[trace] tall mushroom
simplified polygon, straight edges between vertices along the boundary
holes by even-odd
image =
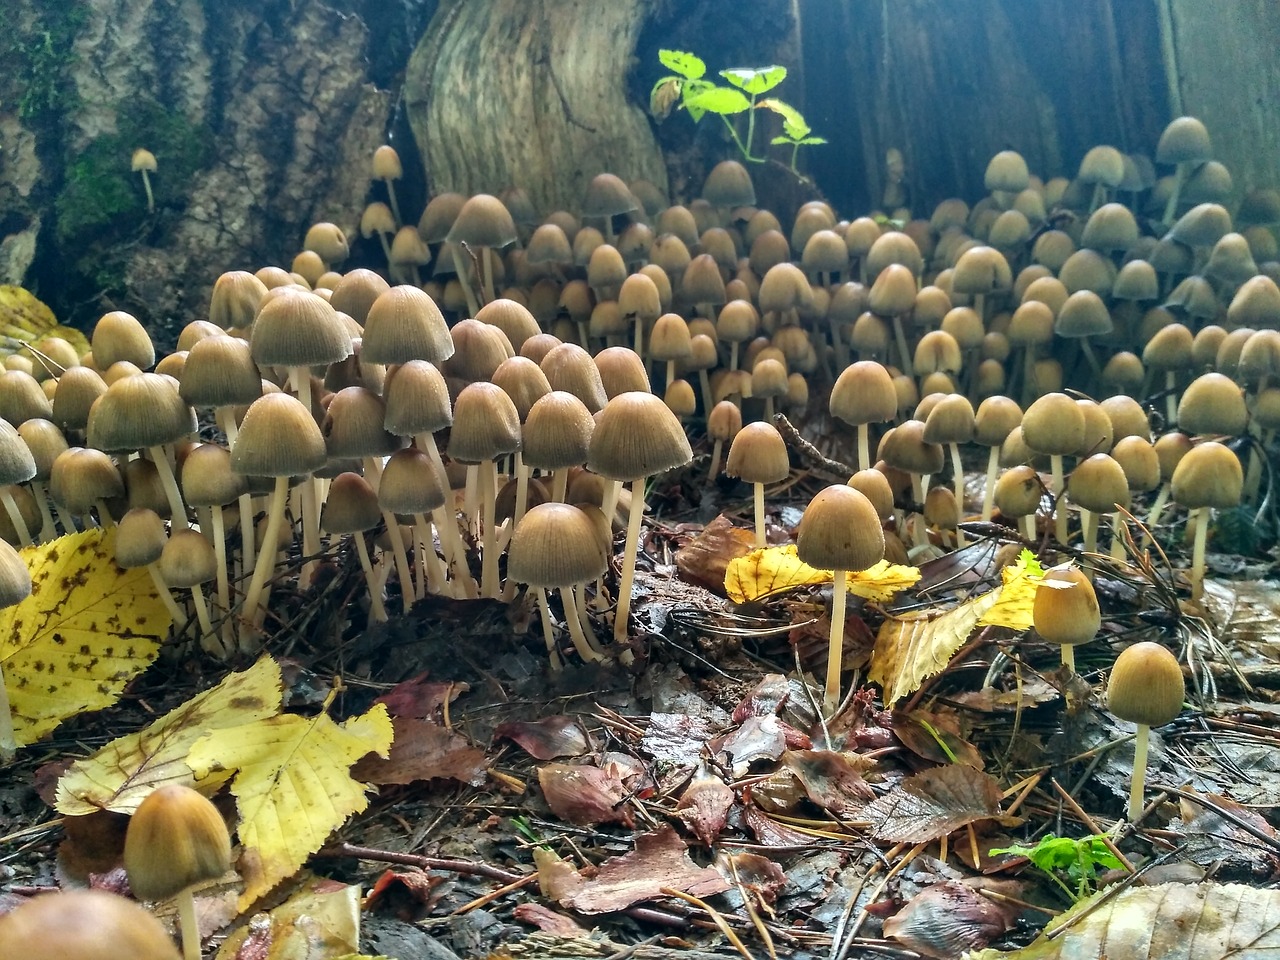
[[[1171,479],[1171,491],[1174,500],[1192,512],[1188,522],[1195,524],[1191,573],[1192,599],[1199,600],[1202,594],[1206,543],[1211,509],[1230,509],[1239,505],[1243,489],[1243,468],[1231,449],[1215,441],[1207,441],[1191,448],[1178,462]]]
[[[790,464],[786,445],[778,431],[770,422],[753,422],[742,427],[733,439],[726,464],[726,474],[752,484],[754,508],[755,546],[759,550],[767,547],[764,505],[764,484],[782,482],[790,473]]]
[[[1130,822],[1137,822],[1142,812],[1150,727],[1163,725],[1174,720],[1181,711],[1185,694],[1183,675],[1177,658],[1159,643],[1143,641],[1126,648],[1117,658],[1112,670],[1107,697],[1108,708],[1115,717],[1136,724],[1135,755],[1127,813]]]
[[[370,484],[356,473],[344,472],[333,479],[321,511],[321,528],[329,534],[350,536],[353,541],[370,596],[370,617],[375,622],[385,622],[388,618],[363,534],[377,525],[381,517],[377,496]]]

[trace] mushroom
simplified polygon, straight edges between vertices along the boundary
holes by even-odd
[[[1191,573],[1192,599],[1198,601],[1202,595],[1206,545],[1210,509],[1230,509],[1239,505],[1243,489],[1243,472],[1240,462],[1228,447],[1215,441],[1207,441],[1191,448],[1179,461],[1172,474],[1171,489],[1173,500],[1191,511],[1188,522],[1195,525]]]
[[[764,484],[778,483],[787,478],[790,471],[789,457],[785,443],[777,429],[769,422],[754,422],[743,426],[732,440],[725,471],[728,476],[739,478],[753,485],[755,545],[758,550],[767,547],[764,505]]]
[[[17,535],[20,547],[32,544],[32,536],[8,486],[14,484],[22,483],[33,479],[38,472],[33,454],[16,429],[7,421],[0,419],[0,500]]]
[[[107,454],[97,449],[70,447],[55,458],[50,471],[49,487],[50,495],[59,511],[83,517],[91,524],[91,512],[96,508],[100,526],[110,526],[113,521],[107,501],[124,495],[125,489],[119,470]],[[73,532],[75,527],[64,519],[64,525],[68,532]]]
[[[941,470],[944,463],[944,454],[941,445],[926,442],[923,437],[925,423],[913,419],[904,422],[887,433],[881,441],[881,456],[888,465],[908,473],[912,483],[912,498],[917,508],[922,509],[926,498],[926,477]],[[928,543],[927,527],[922,518],[915,526],[915,546],[922,546]]]
[[[39,957],[43,960],[179,960],[180,954],[161,922],[142,906],[121,896],[98,889],[73,889],[30,898],[0,918],[0,957]]]
[[[800,560],[818,569],[830,569],[833,575],[833,601],[830,622],[829,648],[824,697],[824,713],[828,716],[833,714],[840,701],[840,677],[844,636],[847,583],[846,572],[866,569],[884,558],[885,543],[879,517],[871,501],[858,490],[846,484],[835,484],[827,487],[816,495],[806,507],[797,531],[797,554]]]
[[[131,159],[131,172],[140,173],[147,201],[147,210],[149,214],[154,212],[154,199],[149,176],[157,170],[157,162],[153,153],[145,148],[138,148],[133,151]]]
[[[474,318],[480,307],[464,267],[462,245],[476,249],[481,273],[479,279],[487,303],[495,298],[493,279],[493,251],[501,249],[518,240],[518,232],[510,213],[497,197],[487,194],[477,194],[468,199],[460,209],[446,238],[448,243],[456,245],[453,250],[453,258],[467,301],[469,315]]]
[[[380,180],[385,183],[392,212],[397,225],[403,223],[399,208],[393,182],[403,177],[403,167],[397,151],[391,145],[382,145],[375,149],[372,159],[372,175],[374,180]]]
[[[408,448],[395,451],[388,459],[382,473],[377,492],[378,502],[388,523],[394,523],[396,514],[412,516],[414,520],[414,537],[417,543],[416,554],[426,577],[425,588],[418,593],[423,596],[429,590],[438,594],[444,594],[446,574],[435,551],[434,540],[426,515],[440,508],[453,495],[445,473],[435,467],[426,453],[416,448]],[[414,593],[411,581],[407,586],[409,594]],[[407,588],[402,583],[402,593]]]
[[[1003,395],[994,395],[983,400],[976,411],[974,423],[974,442],[989,448],[988,465],[985,480],[981,519],[985,521],[991,518],[998,475],[1000,448],[1011,433],[1021,426],[1022,411],[1017,402]]]
[[[829,410],[834,417],[857,427],[858,445],[858,470],[868,470],[872,465],[870,454],[869,423],[891,420],[896,416],[898,401],[892,378],[884,366],[875,361],[860,360],[843,369],[832,388],[829,401]]]
[[[523,425],[521,454],[527,468],[553,472],[551,500],[564,503],[569,470],[586,462],[595,425],[593,416],[577,397],[564,391],[552,391],[541,397],[533,404]]]
[[[1068,541],[1068,515],[1065,505],[1060,501],[1065,488],[1063,459],[1066,454],[1075,454],[1083,444],[1085,432],[1085,417],[1079,406],[1067,395],[1060,393],[1050,393],[1039,398],[1026,409],[1021,420],[1021,434],[1028,448],[1035,452],[1050,455],[1052,477],[1050,491],[1059,502],[1055,504],[1055,534],[1059,542],[1065,545]]]
[[[352,472],[345,472],[338,475],[331,483],[321,511],[321,529],[332,535],[347,535],[353,540],[370,598],[370,616],[374,622],[386,622],[388,618],[363,534],[377,525],[382,516],[376,495],[372,487],[362,476]]]
[[[517,355],[504,360],[494,372],[492,382],[502,388],[514,402],[520,422],[523,426],[536,401],[552,391],[547,378],[538,364],[528,358]],[[517,448],[514,457],[514,473],[516,484],[513,525],[519,522],[528,506],[528,485],[531,469],[524,461],[522,448]]]
[[[119,522],[115,540],[115,563],[122,569],[146,568],[161,600],[170,615],[175,629],[187,619],[187,615],[177,603],[159,565],[167,538],[163,519],[153,509],[135,508],[126,512]]]
[[[182,463],[181,472],[182,488],[186,501],[196,508],[207,508],[212,512],[209,536],[214,549],[216,562],[217,593],[223,616],[229,615],[231,607],[228,574],[225,528],[223,508],[249,493],[247,481],[232,470],[229,450],[216,444],[206,443],[197,446],[187,454]],[[224,624],[224,644],[229,646],[232,639],[229,616]],[[242,515],[242,527],[249,525],[252,514],[246,510]]]
[[[1137,822],[1141,818],[1150,728],[1167,724],[1176,718],[1181,711],[1185,694],[1183,675],[1177,658],[1163,646],[1155,642],[1143,641],[1124,649],[1117,658],[1112,670],[1107,692],[1108,709],[1116,717],[1136,724],[1134,764],[1127,813],[1130,822]]]
[[[1211,159],[1212,149],[1209,135],[1203,123],[1195,117],[1183,116],[1174,119],[1166,126],[1159,139],[1156,150],[1156,163],[1175,165],[1175,177],[1172,189],[1161,220],[1166,224],[1174,223],[1182,188],[1192,170]]]
[[[943,397],[934,405],[925,418],[923,438],[926,443],[946,444],[950,448],[954,480],[954,497],[957,510],[963,515],[965,477],[958,444],[972,441],[975,430],[975,413],[967,397],[961,394],[950,394]],[[956,525],[956,545],[962,548],[965,544],[963,532]]]
[[[173,783],[152,790],[131,815],[125,837],[123,860],[131,891],[140,899],[155,901],[175,898],[179,914],[185,960],[201,960],[201,945],[193,893],[195,887],[222,877],[230,868],[231,854],[229,833],[221,815],[211,801],[189,786]]]
[[[723,400],[712,407],[707,422],[707,434],[713,442],[713,449],[708,474],[708,481],[714,481],[720,470],[723,445],[726,441],[731,443],[743,426],[741,412],[737,405],[728,400]]]
[[[614,226],[614,216],[629,213],[638,209],[638,202],[624,181],[615,174],[605,172],[595,175],[589,183],[583,201],[582,210],[583,216],[599,219],[603,222],[605,239],[612,245],[615,237]]]
[[[1101,626],[1100,610],[1094,588],[1088,577],[1081,569],[1069,562],[1047,569],[1037,587],[1033,604],[1033,624],[1038,635],[1047,641],[1061,646],[1062,665],[1071,671],[1075,670],[1074,646],[1093,640]]]
[[[69,448],[62,431],[52,421],[41,419],[30,419],[18,427],[18,433],[31,453],[36,469],[29,483],[41,514],[41,528],[37,533],[38,541],[44,542],[56,536],[56,524],[49,505],[50,499],[47,493],[47,486],[53,462],[60,453]],[[71,532],[72,528],[68,527],[66,532]]]
[[[1127,509],[1130,501],[1129,486],[1123,469],[1117,461],[1107,453],[1097,453],[1078,463],[1068,479],[1067,496],[1080,508],[1084,553],[1096,553],[1100,519],[1099,514],[1117,515],[1120,508]]]
[[[160,571],[166,583],[173,587],[190,589],[201,629],[200,644],[207,652],[224,655],[231,653],[235,646],[220,645],[203,592],[200,585],[215,578],[217,561],[214,547],[197,531],[190,528],[174,532],[164,545],[159,562]]]

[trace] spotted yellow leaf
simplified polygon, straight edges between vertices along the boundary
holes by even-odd
[[[239,960],[244,957],[257,957],[263,960],[358,960],[361,901],[359,888],[330,880],[312,878],[305,883],[283,903],[230,933],[218,951],[215,960]]]
[[[82,355],[89,350],[89,344],[83,332],[59,325],[51,309],[26,289],[11,285],[0,285],[0,339],[0,356],[13,354],[29,343],[35,343],[48,336],[56,336],[68,341]]]
[[[812,567],[799,560],[795,544],[755,550],[728,563],[725,578],[726,595],[735,603],[756,601],[792,589],[831,581],[833,572]],[[891,564],[882,560],[866,570],[846,573],[848,592],[868,600],[885,603],[896,593],[913,585],[919,580],[920,574],[917,568]]]
[[[125,571],[115,566],[114,528],[67,535],[46,544],[24,548],[20,552],[32,575],[32,593],[18,605],[0,611],[0,660],[11,707],[16,740],[21,745],[29,744],[48,734],[64,720],[85,711],[103,708],[117,701],[127,683],[152,663],[171,622],[145,568]]]
[[[348,769],[361,757],[372,752],[386,758],[393,739],[393,728],[385,706],[379,703],[362,715],[337,724],[325,712],[313,717],[285,714],[211,732],[195,742],[186,760],[198,780],[235,770],[230,790],[236,798],[240,822],[238,833],[247,855],[243,860],[246,887],[238,906],[244,911],[282,880],[293,874],[350,815],[366,809],[368,785],[352,780]]]
[[[888,617],[882,624],[874,644],[868,676],[884,688],[884,703],[890,704],[918,689],[924,680],[941,672],[978,625],[996,625],[1024,629],[1030,625],[1030,608],[1034,597],[1035,581],[1032,571],[1039,572],[1039,565],[1026,552],[1019,561],[1004,571],[1002,585],[938,616],[936,610],[900,618]]]
[[[222,779],[213,774],[196,784],[186,756],[197,739],[214,730],[245,724],[277,715],[282,707],[280,666],[271,657],[263,657],[249,670],[228,675],[218,685],[190,699],[140,731],[116,739],[90,757],[75,762],[59,780],[55,806],[62,815],[86,815],[103,809],[130,815],[145,796],[158,787],[174,782],[196,787],[211,796],[232,772],[226,770]]]

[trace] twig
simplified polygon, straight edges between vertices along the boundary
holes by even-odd
[[[811,443],[802,437],[796,428],[784,414],[776,413],[774,419],[775,424],[787,443],[794,446],[802,455],[817,465],[812,472],[823,476],[824,479],[834,480],[843,483],[856,472],[850,465],[826,457]]]
[[[729,942],[745,960],[756,960],[737,934],[720,913],[705,901],[685,892],[670,888],[664,888],[660,891],[663,895],[675,897],[705,911]]]
[[[510,884],[527,879],[527,875],[506,871],[491,865],[464,860],[437,858],[366,847],[347,843],[343,843],[323,848],[317,855],[327,857],[350,857],[364,860],[415,866],[425,870],[436,870],[486,878],[505,884]]]
[[[1082,809],[1072,795],[1062,788],[1056,778],[1051,778],[1051,784],[1059,796],[1078,818],[1093,834],[1098,836],[1130,875],[1136,872],[1133,865],[1114,843],[1109,834],[1102,830],[1093,818]]]

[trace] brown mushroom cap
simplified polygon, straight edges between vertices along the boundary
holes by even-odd
[[[608,400],[599,369],[588,352],[577,344],[564,343],[550,350],[539,364],[552,390],[564,390],[577,396],[592,413],[602,410]]]
[[[523,439],[522,454],[525,462],[531,469],[556,470],[585,463],[589,452],[590,439],[596,425],[592,415],[577,397],[564,391],[552,391],[539,398],[530,409],[522,431]]]
[[[1112,513],[1119,506],[1127,509],[1130,502],[1130,490],[1124,470],[1116,460],[1106,453],[1098,453],[1077,464],[1067,481],[1067,493],[1070,500],[1082,508],[1099,513]]]
[[[1161,644],[1143,640],[1123,650],[1117,658],[1111,673],[1107,694],[1108,709],[1116,718],[1151,727],[1165,725],[1175,719],[1181,711],[1185,695],[1183,675],[1177,658]]]
[[[199,532],[190,528],[174,531],[163,547],[159,563],[162,576],[169,585],[181,588],[189,588],[213,580],[216,574],[217,564],[214,546]]]
[[[432,364],[424,360],[414,360],[392,368],[384,386],[386,406],[384,425],[389,432],[401,436],[409,436],[421,433],[433,433],[450,425],[453,417],[447,386],[441,372]]]
[[[233,471],[244,475],[262,477],[276,477],[306,474],[320,468],[327,460],[324,437],[311,413],[293,396],[283,393],[270,393],[262,396],[249,405],[231,453]]]
[[[648,393],[629,392],[613,397],[599,414],[590,447],[588,465],[591,470],[609,479],[630,482],[687,464],[692,458],[692,451],[685,433],[678,420],[660,399]]]
[[[752,422],[742,427],[733,438],[725,466],[725,473],[731,477],[737,477],[748,483],[770,484],[780,482],[788,476],[790,471],[789,455],[780,433],[770,424],[762,422]]]
[[[1243,488],[1243,472],[1240,462],[1228,447],[1215,441],[1209,441],[1194,446],[1179,460],[1171,478],[1172,496],[1177,503],[1189,509],[1205,507],[1228,509],[1239,505]]]
[[[150,368],[155,363],[155,350],[149,335],[141,323],[133,316],[122,311],[111,311],[101,317],[95,325],[91,340],[91,348],[95,363],[101,369],[106,369],[112,364],[121,360],[132,362],[142,369]]]
[[[805,563],[818,569],[856,571],[869,568],[884,557],[885,542],[879,516],[873,503],[858,490],[846,484],[835,484],[822,489],[806,507],[797,531],[797,555]]]
[[[281,292],[264,300],[253,326],[250,342],[252,358],[262,366],[300,366],[323,365],[344,359],[352,353],[351,334],[332,306],[322,298],[308,292],[280,287]]]
[[[910,473],[919,474],[933,474],[941,471],[944,463],[944,450],[939,444],[926,442],[923,437],[925,424],[918,420],[907,420],[886,434],[882,440],[880,453],[887,464]]]
[[[1001,445],[1011,432],[1020,426],[1023,412],[1017,402],[1006,396],[996,395],[984,399],[975,413],[973,441],[983,446],[996,447]]]
[[[855,472],[847,483],[863,494],[872,504],[878,516],[883,520],[892,516],[894,508],[894,497],[892,488],[887,477],[882,471],[872,468]]]
[[[1190,383],[1183,394],[1178,407],[1178,428],[1187,433],[1205,435],[1222,434],[1234,436],[1243,433],[1248,421],[1248,413],[1241,388],[1230,378],[1220,373],[1211,372],[1203,374]]]
[[[448,359],[454,354],[455,344],[444,318],[434,300],[419,287],[408,285],[397,285],[382,292],[367,309],[362,340],[361,355],[364,360],[375,363],[404,363],[415,359],[439,363]]]
[[[1033,604],[1033,624],[1038,634],[1047,641],[1063,645],[1076,645],[1091,641],[1101,627],[1100,610],[1093,586],[1083,571],[1070,563],[1046,569],[1043,580],[1037,587]]]
[[[377,493],[377,501],[383,509],[402,515],[426,514],[444,505],[450,496],[450,487],[446,477],[426,453],[413,446],[396,451],[386,462]]]
[[[196,430],[195,412],[182,400],[175,381],[163,375],[144,373],[115,381],[92,405],[88,419],[86,433],[90,445],[105,451],[127,451],[171,443]]]
[[[1053,455],[1072,455],[1079,450],[1084,440],[1085,428],[1084,414],[1071,397],[1061,393],[1051,393],[1036,399],[1024,413],[1021,425],[1021,433],[1028,447],[1038,453]]]
[[[252,357],[249,343],[237,337],[218,335],[199,340],[190,348],[180,381],[179,394],[184,401],[195,406],[217,406],[247,404],[261,395],[261,373]]]
[[[543,588],[565,587],[586,582],[600,576],[608,565],[609,549],[600,533],[599,525],[586,511],[570,504],[548,502],[531,507],[515,528],[508,552],[508,574],[515,581]]]
[[[149,900],[167,899],[196,884],[217,879],[230,869],[230,842],[227,827],[216,807],[200,793],[186,785],[170,784],[158,788],[147,795],[130,818],[125,840],[124,863],[132,891],[138,897]]]
[[[377,496],[371,485],[361,476],[352,472],[345,472],[338,475],[331,483],[320,516],[320,525],[323,530],[334,535],[359,533],[376,527],[382,518]]]
[[[885,367],[878,362],[863,360],[849,365],[841,373],[832,389],[829,402],[831,414],[843,421],[853,425],[891,420],[896,416],[898,401],[892,378]]]
[[[448,446],[449,455],[460,462],[470,464],[491,460],[515,452],[520,446],[521,434],[519,417],[514,403],[503,389],[492,383],[483,381],[470,384],[461,391],[454,406],[454,420]]]
[[[0,955],[8,958],[27,957],[43,960],[179,960],[181,954],[161,922],[140,904],[101,890],[68,890],[36,896],[0,918]]]
[[[1015,518],[1033,515],[1038,511],[1044,490],[1038,474],[1033,467],[1026,465],[1017,465],[1006,470],[999,476],[994,493],[994,503],[1003,516]]]

